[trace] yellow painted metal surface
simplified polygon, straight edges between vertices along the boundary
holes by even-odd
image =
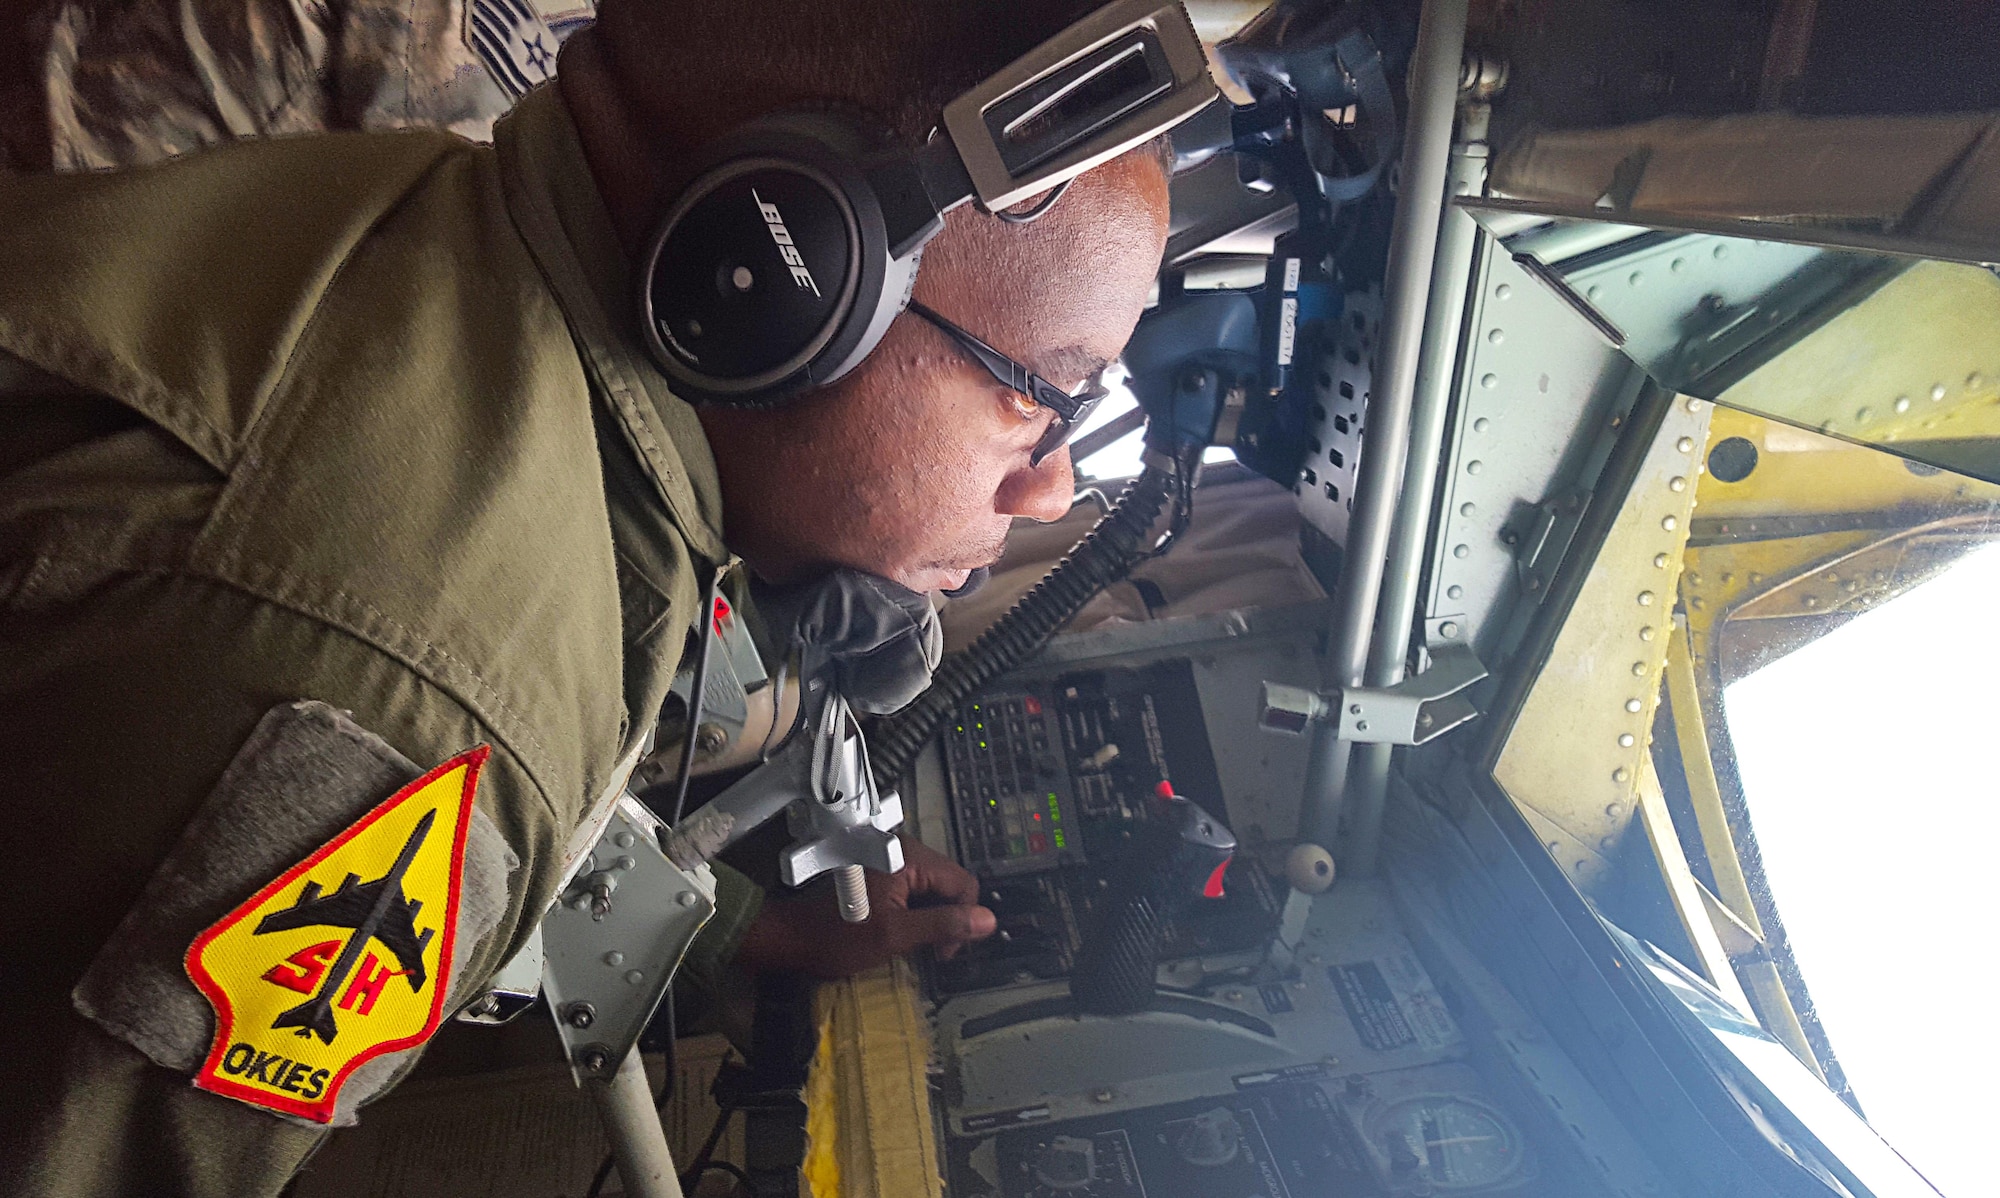
[[[1677,746],[1701,842],[1718,891],[1708,896],[1710,922],[1759,1021],[1811,1068],[1820,1068],[1777,969],[1764,949],[1762,924],[1743,868],[1715,757],[1724,726],[1723,689],[1732,677],[1821,636],[1849,616],[1888,601],[1946,567],[1970,546],[1991,540],[2000,486],[1912,464],[1891,454],[1750,413],[1718,407],[1712,422],[1712,445],[1740,437],[1756,449],[1756,467],[1736,482],[1705,473],[1698,489],[1691,538],[1679,582],[1680,628],[1665,668]],[[1934,400],[1929,386],[1844,431],[1887,441],[1948,428],[1984,437],[2000,433],[2000,413],[1989,392],[1966,385]],[[1793,383],[1828,385],[1827,370],[1796,373]],[[1990,388],[1983,370],[1968,370],[1965,381]],[[1897,281],[1927,278],[1921,266]],[[1886,375],[1878,369],[1868,386],[1883,386]],[[2000,353],[2000,340],[1978,349]],[[1971,289],[1985,297],[1986,283]]]
[[[1942,568],[1977,539],[1991,539],[2000,488],[1744,411],[1684,403],[1663,429],[1496,762],[1494,774],[1566,872],[1589,894],[1607,877],[1636,816],[1697,952],[1719,990],[1747,1007],[1809,1067],[1818,1066],[1777,967],[1766,952],[1758,906],[1741,863],[1716,761],[1724,649],[1740,661],[1787,650],[1792,641],[1755,638],[1815,636],[1843,616],[1886,601]],[[1650,735],[1662,690],[1672,700],[1676,746],[1716,890],[1693,875],[1652,770]],[[1730,483],[1703,470],[1708,448],[1739,437],[1756,449],[1756,467]]]
[[[909,963],[898,960],[883,968],[821,987],[815,1002],[821,1037],[806,1089],[808,1150],[800,1173],[803,1198],[943,1198],[943,1183],[937,1169],[938,1153],[930,1104],[927,1068],[932,1048],[928,1028],[918,1012],[919,990]]]
[[[1711,446],[1733,437],[1748,439],[1758,452],[1756,469],[1736,483],[1705,475],[1698,489],[1697,530],[1715,530],[1718,522],[1831,513],[1882,512],[1919,509],[1965,501],[1979,485],[1946,473],[1915,472],[1903,460],[1868,447],[1718,404],[1712,422]]]
[[[1700,882],[1694,876],[1681,850],[1658,776],[1649,757],[1641,765],[1637,796],[1638,817],[1656,859],[1661,863],[1664,880],[1684,931],[1693,946],[1700,971],[1723,997],[1742,1010],[1750,1005],[1738,979],[1730,957],[1709,914]]]
[[[1692,664],[1705,692],[1714,685],[1715,633],[1730,616],[1749,619],[1857,611],[1887,600],[1927,575],[1919,556],[1948,562],[1950,550],[1934,533],[1912,540],[1911,528],[1950,529],[1956,521],[1983,522],[2000,498],[2000,487],[1946,472],[1917,468],[1893,455],[1747,413],[1719,407],[1713,419],[1711,445],[1739,437],[1756,448],[1756,468],[1736,483],[1705,474],[1698,489],[1691,544],[1680,582],[1680,599],[1687,618]]]
[[[1713,407],[1699,399],[1676,400],[1645,458],[1628,499],[1613,526],[1496,761],[1493,774],[1566,872],[1587,891],[1605,876],[1632,822],[1666,655],[1674,593]]]
[[[1689,633],[1685,613],[1679,613],[1666,665],[1666,686],[1673,714],[1674,736],[1704,852],[1720,895],[1690,878],[1704,903],[1709,931],[1727,956],[1739,994],[1761,1025],[1780,1039],[1803,1064],[1817,1072],[1821,1070],[1777,969],[1766,950],[1762,925],[1740,861],[1718,780],[1708,728],[1714,701],[1696,684],[1697,669],[1689,648]],[[1670,879],[1691,870],[1677,835],[1655,835],[1651,843],[1663,874]],[[1694,912],[1683,905],[1680,913],[1686,921]],[[1670,819],[1659,827],[1671,832]]]
[[[1696,681],[1696,668],[1688,647],[1685,617],[1676,616],[1676,632],[1666,666],[1666,682],[1675,720],[1676,743],[1700,833],[1721,901],[1733,917],[1758,944],[1764,935],[1746,877],[1741,867],[1715,771],[1711,745],[1702,716],[1704,702]]]
[[[1872,443],[1975,441],[1992,444],[1970,447],[1974,456],[1992,461],[2000,433],[2000,279],[1988,270],[1961,264],[1927,261],[1916,263],[1718,396],[1723,403]]]

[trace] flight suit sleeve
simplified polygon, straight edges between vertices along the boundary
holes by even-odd
[[[192,1085],[199,1072],[319,1090],[304,1053],[217,1043],[211,997],[197,991],[182,963],[193,941],[247,906],[239,926],[254,926],[302,897],[294,878],[263,907],[257,895],[421,775],[476,747],[487,746],[466,831],[466,874],[483,858],[488,883],[458,896],[484,916],[456,921],[455,959],[443,986],[446,1018],[522,944],[552,897],[569,828],[523,766],[458,702],[379,650],[317,620],[179,569],[223,482],[213,467],[137,414],[0,355],[0,398],[13,436],[0,439],[0,755],[10,762],[10,785],[0,789],[0,819],[35,833],[0,845],[0,959],[9,963],[0,996],[0,1059],[21,1083],[0,1088],[0,1153],[0,1194],[276,1194],[322,1138],[323,1126]],[[718,864],[717,912],[691,947],[680,983],[711,1003],[738,980],[730,962],[763,901],[755,883]],[[277,715],[304,706],[367,753],[338,755],[331,766],[264,771],[261,789],[241,785]],[[337,963],[338,926],[258,959],[236,983],[265,989]],[[351,1118],[360,1098],[386,1092],[414,1062],[416,1050],[364,1065],[334,1123]],[[411,988],[379,941],[350,962],[349,981]],[[339,1036],[360,1030],[370,990],[349,983],[327,994]],[[363,888],[393,872],[395,853],[307,879],[333,895],[348,871]],[[443,935],[442,905],[409,885],[400,896],[426,905],[409,919],[412,933]],[[321,790],[342,801],[273,849],[274,825],[316,808]],[[228,883],[205,908],[187,905],[202,878]],[[288,994],[286,1012],[314,995]]]
[[[762,910],[765,897],[763,889],[742,873],[718,861],[711,864],[716,877],[716,912],[691,944],[675,978],[676,994],[690,996],[695,1003],[683,1006],[683,1011],[712,1010],[723,1004],[738,980],[732,964],[745,934]]]
[[[438,881],[404,876],[400,899],[424,903],[407,921],[429,950],[426,985],[414,985],[379,940],[356,952],[346,978],[366,985],[327,991],[340,1037],[361,1037],[396,997],[442,995],[441,1019],[508,958],[539,919],[556,884],[564,824],[527,773],[460,704],[381,652],[316,620],[174,568],[221,484],[213,469],[148,423],[12,365],[0,393],[15,437],[0,458],[0,758],[9,762],[0,818],[23,834],[0,839],[0,1052],[9,1082],[0,1091],[0,1193],[27,1195],[275,1195],[323,1137],[325,1126],[192,1085],[217,1044],[214,1008],[183,964],[194,939],[363,820],[411,780],[465,751],[489,745],[465,819],[464,862],[485,861],[483,895],[459,890],[460,916],[478,900],[479,920],[449,919]],[[290,737],[285,744],[323,749],[318,765],[263,769],[255,785],[243,786],[247,761],[281,765],[285,754],[255,751],[273,716],[304,701],[346,741]],[[233,986],[263,987],[332,961],[313,947],[345,936],[338,927],[237,971]],[[217,1059],[211,1072],[317,1090],[272,1050]],[[422,1036],[409,1052],[380,1054],[350,1098],[382,1093],[413,1064]],[[386,856],[354,867],[357,886],[382,881],[411,835],[406,826]],[[448,971],[437,955],[448,927],[457,937]],[[344,866],[318,882],[326,894],[339,891]],[[208,893],[207,907],[173,904]]]
[[[372,854],[312,876],[323,892],[390,883],[393,902],[424,906],[408,922],[434,945],[451,930],[459,935],[448,970],[433,952],[428,984],[417,991],[416,1019],[370,1034],[390,1010],[335,978],[314,976],[300,993],[281,996],[270,984],[326,964],[359,931],[352,918],[265,947],[255,943],[228,968],[208,962],[215,984],[191,993],[198,940],[226,924],[260,932],[286,904],[300,905],[289,869],[352,831],[418,767],[406,758],[397,772],[359,771],[354,756],[338,757],[323,778],[298,770],[296,788],[227,786],[258,739],[264,699],[312,685],[284,676],[301,632],[291,616],[225,593],[177,598],[142,584],[102,609],[45,613],[52,621],[0,621],[1,655],[41,677],[0,670],[0,749],[19,762],[23,794],[62,794],[76,805],[41,816],[37,849],[102,868],[95,884],[79,888],[59,923],[28,918],[41,904],[28,893],[39,855],[9,860],[6,958],[39,963],[6,997],[0,1036],[11,1071],[38,1079],[4,1097],[10,1126],[28,1130],[0,1158],[0,1177],[20,1166],[9,1194],[274,1194],[320,1138],[314,1118],[347,1123],[362,1100],[384,1093],[412,1065],[424,1039],[510,954],[541,915],[554,884],[555,826],[519,770],[500,753],[485,760],[465,828],[465,863],[446,876],[395,886],[395,848],[413,839],[402,829]],[[426,759],[450,752],[417,745],[479,746],[480,731],[434,698],[370,711],[360,690],[335,698],[387,727]],[[222,652],[209,668],[142,642],[150,620],[121,635],[127,617],[183,606],[172,623],[234,629],[256,646],[245,656]],[[308,1116],[192,1083],[244,1073],[254,1061],[257,1081],[320,1095],[314,1072],[358,1064],[336,1106]],[[341,1039],[306,1047],[342,1050],[323,1060],[290,1046],[266,1010],[247,1017],[248,1004],[280,996],[292,1007],[316,997]],[[410,970],[369,942],[347,976],[361,986]],[[358,655],[347,672],[363,685],[402,685]],[[192,911],[162,900],[189,897],[189,878],[203,883]],[[386,1036],[415,1043],[362,1060]],[[481,921],[451,917],[452,904],[484,907]],[[28,811],[7,811],[16,827],[33,822]],[[286,1060],[307,1066],[304,1076],[286,1076]]]

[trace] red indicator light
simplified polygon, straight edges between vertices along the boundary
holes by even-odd
[[[725,599],[717,597],[714,604],[715,627],[718,633],[724,632],[723,621],[731,615],[731,607]]]
[[[1042,713],[1042,705],[1038,698],[1031,696],[1026,696],[1023,701],[1024,709],[1028,715],[1038,715]]]

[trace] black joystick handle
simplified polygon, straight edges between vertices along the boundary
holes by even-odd
[[[1221,898],[1224,873],[1237,844],[1230,830],[1194,802],[1173,794],[1167,783],[1162,782],[1150,818],[1140,824],[1127,851],[1110,878],[1111,885],[1086,924],[1071,978],[1071,993],[1080,1011],[1105,1015],[1127,1014],[1147,1008],[1153,1000],[1159,946],[1164,926],[1202,898]]]

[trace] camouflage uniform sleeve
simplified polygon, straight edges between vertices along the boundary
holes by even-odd
[[[97,0],[68,0],[53,11],[43,61],[52,165],[58,170],[106,169],[145,164],[242,137],[318,131],[328,127],[323,79],[329,47],[328,9],[309,0],[251,0],[235,4],[128,4]]]
[[[478,140],[490,140],[493,123],[527,90],[553,76],[559,41],[594,16],[589,0],[536,4],[529,0],[239,0],[235,3],[132,4],[111,0],[63,0],[48,17],[43,57],[50,163],[57,170],[108,169],[142,165],[239,138],[336,130],[434,128]]]

